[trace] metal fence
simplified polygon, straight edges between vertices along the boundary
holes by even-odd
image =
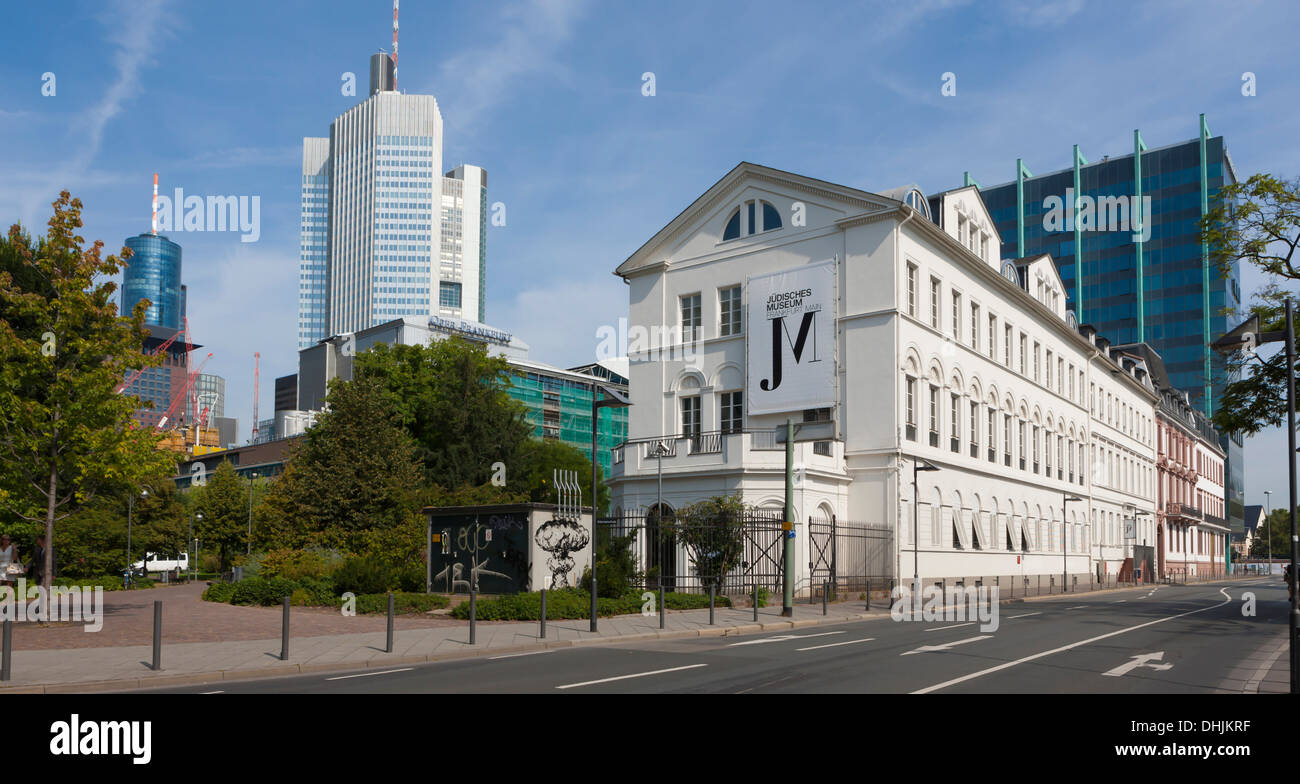
[[[892,533],[887,527],[839,522],[833,515],[829,520],[808,518],[809,558],[808,582],[813,592],[820,591],[825,584],[844,591],[865,591],[872,586],[878,588],[888,584],[893,575]]]
[[[673,592],[706,593],[712,584],[720,595],[748,594],[757,586],[774,593],[781,591],[784,564],[782,519],[780,514],[751,511],[732,519],[717,519],[702,523],[675,520],[670,509],[661,520],[652,510],[648,515],[628,514],[596,521],[596,553],[607,552],[621,539],[626,542],[635,567],[634,582],[649,590],[663,589]]]

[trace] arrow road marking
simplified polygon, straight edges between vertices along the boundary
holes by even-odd
[[[975,637],[969,638],[938,645],[928,645],[900,654],[904,656],[924,652],[939,652],[948,650],[956,646],[972,642],[991,638],[991,635],[982,635]]]
[[[1167,670],[1173,667],[1173,663],[1153,663],[1163,659],[1164,651],[1149,653],[1132,656],[1132,660],[1101,674],[1105,676],[1118,677],[1123,676],[1135,669],[1141,667],[1150,668],[1159,671]]]

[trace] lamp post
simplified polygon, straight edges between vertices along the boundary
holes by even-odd
[[[919,494],[918,473],[924,471],[940,471],[938,467],[921,458],[913,458],[913,498],[914,524],[913,528],[914,560],[914,567],[913,588],[914,600],[919,607],[921,592],[919,576]]]
[[[126,586],[130,586],[133,567],[132,554],[132,538],[133,510],[135,494],[128,497],[128,531],[127,554],[127,567]],[[140,494],[142,498],[147,498],[148,494],[148,489],[143,489]]]
[[[616,391],[599,384],[593,384],[592,393],[592,417],[591,450],[592,475],[591,490],[591,503],[593,511],[593,544],[595,540],[595,524],[597,512],[598,436],[599,408],[625,408],[632,405],[630,400]],[[601,397],[602,391],[606,397]]]
[[[189,530],[189,542],[187,542],[187,557],[191,582],[195,577],[195,556],[190,551],[191,544],[195,542],[193,534],[194,524],[195,520],[201,521],[203,518],[202,512],[192,513]]]
[[[1272,575],[1271,558],[1271,523],[1268,518],[1268,515],[1271,514],[1271,490],[1265,490],[1264,494],[1266,498],[1266,515],[1265,520],[1267,528],[1267,540],[1268,564],[1268,573]]]
[[[249,506],[248,523],[247,546],[246,554],[251,555],[251,539],[252,517],[252,507],[253,487],[258,476],[257,472],[251,472],[249,492]]]
[[[1288,453],[1288,465],[1290,540],[1290,572],[1294,579],[1300,554],[1300,538],[1297,534],[1296,422],[1295,413],[1295,346],[1292,301],[1288,298],[1285,302],[1283,330],[1262,331],[1259,316],[1255,314],[1213,343],[1212,347],[1221,354],[1245,350],[1250,352],[1255,346],[1281,341],[1285,344]],[[1300,608],[1296,591],[1290,591],[1289,634],[1290,694],[1300,693],[1300,650],[1297,646],[1297,633],[1300,628]]]
[[[1080,502],[1084,499],[1064,493],[1063,498],[1062,544],[1063,558],[1063,575],[1062,592],[1065,592],[1068,586],[1068,515],[1067,504],[1072,501]]]

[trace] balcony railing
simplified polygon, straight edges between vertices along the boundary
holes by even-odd
[[[1167,502],[1166,507],[1166,515],[1172,517],[1181,517],[1191,519],[1203,519],[1203,513],[1199,508],[1179,502]]]
[[[688,449],[688,454],[714,454],[722,452],[722,432],[712,432],[692,435],[687,437]]]

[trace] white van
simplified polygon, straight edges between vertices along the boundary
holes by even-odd
[[[189,569],[188,554],[183,552],[174,558],[166,559],[155,553],[146,553],[144,560],[132,563],[132,570],[137,573],[153,573],[168,572],[176,570],[185,571]]]

